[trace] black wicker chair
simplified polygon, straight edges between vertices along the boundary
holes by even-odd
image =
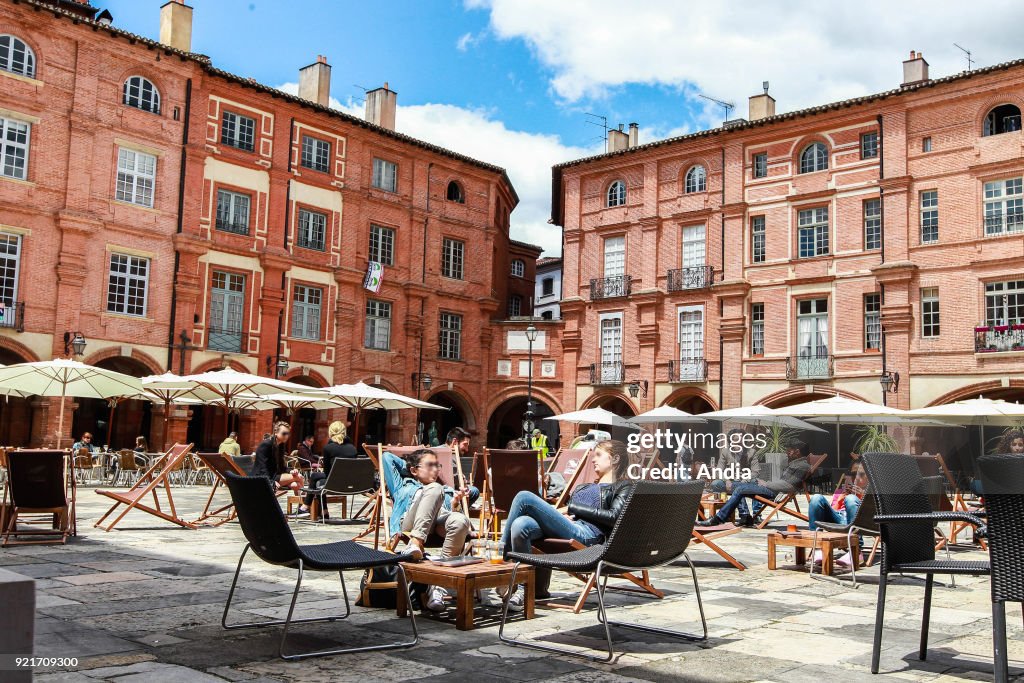
[[[344,579],[344,570],[358,570],[391,565],[396,565],[399,590],[405,590],[408,599],[408,584],[400,562],[410,560],[408,556],[388,553],[365,547],[353,541],[343,541],[325,544],[298,546],[267,479],[260,477],[242,477],[228,472],[226,479],[243,532],[248,542],[243,550],[238,563],[222,618],[222,626],[227,630],[284,625],[279,648],[279,656],[287,661],[319,656],[410,647],[418,642],[414,611],[409,610],[413,636],[412,640],[378,645],[334,649],[292,654],[284,653],[289,627],[296,623],[331,622],[348,617],[351,611]],[[243,562],[249,549],[266,562],[299,570],[286,619],[247,623],[227,624],[227,618]],[[338,572],[345,604],[345,614],[318,618],[292,619],[304,572],[306,570]]]
[[[521,563],[564,571],[583,573],[595,572],[598,601],[598,620],[604,627],[608,653],[606,657],[542,644],[532,641],[505,637],[503,632],[508,616],[508,604],[505,605],[499,630],[499,639],[505,643],[600,661],[610,661],[615,657],[609,625],[613,625],[697,641],[707,640],[707,627],[695,568],[686,553],[703,491],[703,483],[699,481],[676,483],[635,481],[627,501],[605,543],[570,552],[554,554],[508,553],[508,559],[515,561],[509,587],[510,592],[515,587],[518,568]],[[640,571],[669,564],[681,557],[685,558],[691,570],[703,631],[700,636],[638,624],[612,621],[607,618],[604,598],[608,576],[628,571]]]
[[[830,522],[817,522],[815,526],[822,531],[847,534],[847,546],[851,554],[855,552],[859,553],[861,549],[852,547],[852,536],[856,533],[860,539],[867,537],[878,537],[880,533],[879,526],[875,520],[876,512],[875,502],[870,483],[854,519],[848,524],[842,524]],[[839,578],[814,573],[814,565],[813,558],[818,547],[818,536],[816,532],[812,544],[812,558],[810,574],[813,578],[832,579],[839,583],[843,583]],[[856,562],[852,567],[852,588],[858,588]]]
[[[311,488],[307,487],[302,489],[303,494],[313,494],[318,500],[320,518],[323,523],[326,519],[327,503],[362,493],[373,491],[378,485],[375,478],[376,468],[373,462],[368,458],[336,458],[332,463],[331,468],[323,482],[322,486],[318,488]]]
[[[1024,602],[1024,567],[1020,564],[1024,553],[1024,528],[1020,525],[1024,516],[1024,458],[1017,454],[983,455],[977,462],[981,475],[987,513],[986,537],[988,542],[991,566],[991,587],[993,622],[994,665],[995,681],[1002,683],[1009,679],[1006,643],[1005,602]]]
[[[959,521],[982,527],[982,520],[970,514],[961,512],[933,512],[926,484],[914,459],[906,455],[886,453],[871,453],[861,455],[874,495],[877,510],[875,521],[879,524],[882,540],[882,552],[871,667],[872,673],[878,673],[887,582],[889,573],[925,575],[925,592],[919,654],[921,660],[926,660],[931,597],[935,574],[989,575],[989,562],[941,560],[935,560],[934,524],[943,521]]]

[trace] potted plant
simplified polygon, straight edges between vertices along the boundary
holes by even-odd
[[[785,461],[786,444],[798,434],[798,430],[784,427],[780,425],[772,425],[767,428],[765,435],[765,445],[756,452],[750,464],[753,479],[768,478],[772,475],[764,466],[765,462],[776,461]]]
[[[884,427],[877,425],[867,425],[860,428],[855,432],[856,440],[854,451],[859,454],[876,452],[879,453],[899,453],[899,446],[895,439],[884,430]]]

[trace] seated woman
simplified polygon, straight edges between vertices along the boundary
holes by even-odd
[[[318,483],[326,480],[333,464],[336,459],[354,459],[358,457],[358,453],[354,445],[346,437],[347,432],[344,423],[336,420],[329,425],[328,443],[324,447],[317,469],[309,474],[307,480],[309,489],[317,487]],[[304,505],[299,507],[299,514],[309,513],[309,508],[316,494],[311,492],[306,494],[304,501]],[[326,510],[321,510],[321,514],[326,516]]]
[[[851,483],[847,483],[836,489],[830,501],[823,494],[815,494],[811,497],[808,507],[809,530],[816,531],[818,522],[842,524],[852,524],[857,514],[867,487],[867,477],[863,464],[860,460],[855,460],[851,467],[850,474]],[[852,560],[849,552],[838,561],[839,565],[849,566]],[[814,561],[821,562],[821,552],[816,550]]]
[[[502,538],[506,552],[530,553],[533,542],[545,538],[570,539],[589,546],[603,541],[614,525],[628,494],[632,482],[626,477],[630,461],[626,446],[622,441],[606,440],[597,443],[591,456],[598,482],[582,484],[574,490],[570,499],[567,516],[533,492],[523,491],[517,494],[510,507]],[[551,570],[538,569],[535,576],[537,597],[547,597]],[[520,611],[523,607],[523,591],[520,585],[509,601],[509,609]]]
[[[1015,454],[1024,455],[1024,431],[1017,429],[1008,429],[1000,440],[994,452],[1000,454],[1008,453]],[[974,478],[970,484],[970,489],[977,497],[982,497],[983,493],[980,478]]]
[[[266,478],[279,488],[286,488],[296,492],[303,487],[303,478],[297,469],[288,470],[285,461],[285,446],[290,434],[290,425],[285,422],[276,422],[271,435],[257,446],[254,457],[254,461],[250,476]]]
[[[450,558],[461,554],[472,529],[469,518],[455,510],[462,500],[471,493],[468,487],[449,493],[438,480],[439,464],[436,454],[428,449],[420,449],[408,454],[406,461],[391,453],[384,453],[384,474],[387,487],[394,500],[394,509],[391,516],[391,532],[406,534],[409,538],[407,549],[416,560],[423,559],[425,542],[432,531],[443,538],[441,558]],[[432,611],[443,611],[445,592],[441,586],[428,587],[426,607]]]

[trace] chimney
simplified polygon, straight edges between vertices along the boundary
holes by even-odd
[[[395,130],[395,125],[397,102],[397,93],[389,88],[388,81],[382,87],[367,92],[365,102],[365,118],[368,122],[393,131]]]
[[[637,123],[634,122],[629,124],[628,143],[628,147],[631,148],[638,146],[638,135],[639,131]]]
[[[298,96],[303,99],[311,101],[325,107],[329,105],[331,68],[326,59],[323,55],[319,55],[314,63],[300,69],[299,74],[299,85]]]
[[[906,86],[930,80],[929,79],[929,64],[924,60],[923,54],[912,50],[908,59],[903,62],[903,79],[902,86]]]
[[[164,44],[185,52],[191,52],[192,26],[193,7],[187,5],[181,0],[170,0],[161,7],[160,22],[160,42]]]
[[[629,148],[629,135],[623,130],[625,125],[619,124],[617,129],[612,129],[608,130],[608,142],[607,144],[609,153],[623,151]]]
[[[775,110],[776,100],[768,94],[769,81],[763,81],[763,93],[749,98],[748,115],[748,120],[752,121],[770,117],[775,115]]]

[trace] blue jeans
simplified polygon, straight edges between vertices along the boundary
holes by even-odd
[[[817,529],[817,522],[821,521],[826,523],[849,524],[853,521],[861,504],[861,500],[855,495],[847,495],[844,500],[844,510],[836,510],[831,506],[829,498],[821,494],[816,494],[811,497],[808,507],[809,529],[813,531]]]
[[[592,545],[602,540],[603,536],[591,527],[579,521],[573,521],[562,514],[553,506],[532,492],[522,491],[516,495],[511,506],[501,540],[505,545],[506,551],[530,553],[533,541],[545,538],[554,538],[575,540],[585,545]]]
[[[386,451],[383,455],[383,469],[386,489],[393,502],[393,507],[390,519],[389,535],[393,535],[401,531],[401,520],[409,508],[418,489],[422,488],[422,484],[411,475],[404,459]],[[471,505],[479,498],[480,492],[476,487],[468,486],[467,504]],[[450,511],[452,499],[454,492],[450,487],[445,487],[443,508]]]
[[[719,523],[723,523],[730,518],[734,511],[738,508],[741,516],[748,515],[745,498],[757,495],[773,500],[777,494],[770,489],[754,482],[734,482],[732,486],[732,492],[730,497],[716,514],[716,518]],[[755,516],[759,514],[764,505],[756,501],[751,504],[753,509],[751,513]]]

